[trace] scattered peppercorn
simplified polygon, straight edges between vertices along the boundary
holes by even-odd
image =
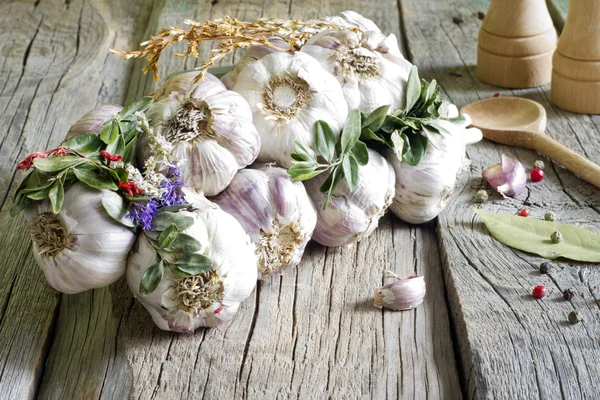
[[[535,182],[539,182],[539,181],[543,180],[544,176],[544,171],[540,168],[535,168],[531,171],[530,176],[531,180]]]
[[[463,23],[464,22],[462,18],[456,16],[452,18],[452,22],[457,25],[459,25]]]
[[[552,212],[547,212],[546,214],[545,212],[544,219],[547,221],[555,221],[556,217],[556,214]]]
[[[477,191],[474,197],[474,201],[481,203],[485,203],[488,200],[489,196],[486,190],[480,190],[478,191]]]
[[[562,234],[558,231],[556,231],[551,234],[551,241],[556,244],[561,242],[562,240]]]
[[[540,265],[539,270],[541,274],[547,274],[551,272],[552,267],[550,263],[548,262],[544,262]]]
[[[518,213],[517,215],[523,217],[528,217],[530,213],[529,209],[527,208],[522,208]]]
[[[547,295],[547,291],[545,287],[546,286],[540,285],[536,286],[535,286],[532,291],[532,296],[538,299],[540,299],[546,296]]]
[[[563,295],[564,299],[570,301],[574,297],[575,293],[573,289],[569,288],[563,291]]]
[[[493,94],[494,99],[495,98],[500,96],[501,95],[497,92]]]
[[[568,319],[571,324],[576,324],[582,321],[583,319],[583,317],[579,311],[573,311],[569,313]]]
[[[485,17],[485,13],[480,11],[479,12],[478,10],[477,15],[480,20],[483,20]]]
[[[451,76],[457,77],[461,77],[464,75],[461,73],[453,71],[449,71],[448,74],[452,75]]]
[[[534,164],[534,168],[539,168],[543,170],[545,167],[545,163],[541,160],[536,160]]]

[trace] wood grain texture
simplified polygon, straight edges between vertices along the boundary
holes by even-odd
[[[600,392],[595,382],[600,371],[600,339],[597,333],[600,328],[599,303],[600,270],[598,265],[557,262],[551,275],[539,275],[538,268],[543,259],[511,249],[495,241],[470,209],[479,206],[472,201],[475,191],[487,187],[480,175],[484,168],[498,161],[502,153],[519,158],[529,170],[536,159],[544,159],[532,151],[498,145],[485,141],[467,150],[472,163],[470,170],[461,176],[456,197],[438,220],[439,241],[445,269],[446,284],[459,351],[464,387],[469,398],[510,399],[522,398],[565,399],[598,398]],[[401,0],[407,43],[424,78],[437,78],[450,99],[460,106],[495,94],[524,96],[542,103],[549,114],[547,134],[596,162],[600,161],[598,116],[581,116],[562,111],[549,104],[549,86],[534,89],[514,91],[503,90],[481,83],[475,76],[476,38],[481,22],[475,13],[486,10],[486,1],[453,0],[445,2]],[[526,191],[514,199],[502,199],[496,194],[482,208],[495,212],[515,213],[524,205],[531,209],[531,217],[540,218],[547,210],[556,212],[560,220],[596,230],[600,229],[600,191],[546,159],[546,178],[541,183],[529,183]],[[531,290],[537,284],[545,284],[550,293],[544,300],[536,300],[530,296]],[[584,315],[585,321],[575,326],[568,325],[566,315],[575,308]],[[570,286],[578,295],[571,301],[565,301],[560,293]],[[464,20],[461,24],[453,23],[453,16]]]
[[[132,67],[107,57],[106,48],[116,44],[129,47],[139,40],[133,40],[137,28],[146,15],[142,1],[134,1],[119,14],[111,15],[109,1],[94,1],[94,5],[84,1],[31,0],[3,2],[0,17],[0,181],[1,202],[0,221],[2,255],[0,265],[0,397],[17,399],[32,398],[37,391],[57,314],[60,295],[47,285],[31,254],[31,241],[25,229],[23,217],[10,218],[8,213],[15,190],[24,174],[14,172],[18,160],[35,151],[58,145],[73,122],[99,102],[105,101],[122,102],[124,97],[122,83]]]
[[[413,228],[388,215],[373,235],[359,245],[350,248],[328,249],[312,243],[297,271],[260,283],[232,322],[223,328],[199,331],[191,336],[167,333],[157,329],[143,307],[132,299],[129,291],[122,281],[108,289],[83,294],[78,297],[64,296],[59,313],[56,334],[40,394],[42,398],[119,398],[257,398],[261,399],[282,398],[457,398],[461,396],[450,332],[439,253],[433,224]],[[146,33],[152,34],[160,27],[179,24],[186,18],[201,20],[227,15],[249,20],[263,16],[307,18],[329,15],[351,8],[375,20],[385,32],[400,33],[400,16],[395,2],[386,0],[384,6],[356,1],[301,3],[221,0],[211,3],[188,1],[168,1],[154,8]],[[373,289],[386,281],[384,274],[389,269],[401,275],[426,275],[428,294],[423,305],[413,311],[400,313],[376,310],[372,305]],[[128,100],[149,93],[156,85],[150,78],[137,72],[143,63],[137,62],[130,81]],[[193,67],[201,62],[165,56],[161,63],[161,75]],[[223,63],[231,63],[236,55]]]

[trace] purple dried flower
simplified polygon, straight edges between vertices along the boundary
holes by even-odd
[[[135,225],[140,227],[144,230],[149,230],[153,219],[157,214],[159,205],[158,201],[154,199],[150,199],[147,203],[141,202],[133,202],[130,204],[129,211],[127,215],[135,224]]]

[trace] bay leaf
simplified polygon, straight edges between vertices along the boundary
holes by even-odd
[[[494,238],[510,247],[551,259],[562,257],[577,261],[592,262],[600,262],[600,235],[573,225],[506,214],[497,214],[478,209],[474,212],[483,219],[486,226]],[[553,243],[550,238],[554,231],[559,231],[562,235],[561,243]]]

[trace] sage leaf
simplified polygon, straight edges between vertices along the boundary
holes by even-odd
[[[300,181],[307,180],[323,172],[323,170],[316,170],[316,164],[309,162],[297,162],[288,169],[288,173],[294,182]]]
[[[34,167],[38,169],[45,172],[58,172],[75,165],[83,162],[84,164],[85,160],[77,156],[56,156],[58,157],[38,158],[33,160]]]
[[[401,161],[403,152],[405,149],[405,141],[401,135],[400,131],[396,130],[391,134],[390,139],[392,145],[391,147],[397,157],[398,157]]]
[[[496,214],[477,209],[474,212],[481,217],[492,236],[502,243],[514,248],[550,259],[562,257],[577,261],[592,262],[600,262],[600,235],[573,225],[505,214]],[[563,235],[560,243],[553,243],[550,238],[552,233],[558,231]]]
[[[194,221],[192,217],[177,213],[165,211],[162,211],[154,217],[152,221],[151,228],[152,231],[163,231],[169,227],[169,225],[174,224],[177,226],[180,231],[182,231],[188,228],[193,225]]]
[[[356,109],[349,112],[348,116],[346,119],[343,130],[341,136],[341,150],[343,154],[354,146],[354,145],[360,137],[361,133],[361,115],[359,110]]]
[[[295,141],[295,153],[299,156],[297,157],[302,158],[303,161],[315,161],[316,163],[316,153],[310,148],[298,141]]]
[[[381,128],[386,118],[386,116],[390,108],[390,105],[385,105],[379,107],[369,114],[366,119],[362,119],[361,129],[368,128],[372,130],[372,131],[376,131]]]
[[[190,275],[197,275],[201,273],[209,271],[213,267],[213,263],[211,259],[206,256],[201,254],[192,253],[190,254],[183,254],[175,263],[175,264],[179,270],[189,274]]]
[[[73,172],[78,180],[93,188],[100,189],[117,190],[118,188],[116,184],[109,178],[105,176],[99,174],[96,170],[92,169],[82,168],[73,168]]]
[[[403,155],[403,160],[409,165],[414,166],[418,165],[424,156],[426,151],[427,145],[427,138],[419,134],[414,134],[406,135],[402,134],[407,138],[409,145],[408,149]],[[406,139],[405,144],[406,146]]]
[[[128,209],[124,200],[120,195],[114,192],[108,192],[103,196],[101,201],[103,207],[107,214],[117,222],[125,226],[130,227],[135,227],[135,225],[131,219],[127,217]]]
[[[357,161],[358,165],[363,166],[367,165],[369,160],[369,155],[367,147],[365,143],[359,140],[352,149],[351,152],[352,157]]]
[[[142,296],[146,296],[154,292],[160,283],[163,277],[164,271],[164,262],[161,260],[147,269],[144,274],[140,283],[139,291]]]
[[[316,137],[316,141],[317,149],[321,155],[329,162],[333,161],[335,155],[335,151],[336,139],[334,134],[330,126],[324,121],[320,120],[315,123]]]
[[[32,200],[38,201],[41,200],[48,198],[51,187],[46,187],[48,188],[44,188],[37,191],[31,192],[26,194],[26,197]]]
[[[158,238],[158,246],[163,249],[165,249],[172,244],[179,234],[179,230],[175,224],[171,224],[164,230],[160,234]]]
[[[405,109],[406,113],[410,112],[419,99],[421,92],[421,85],[418,73],[418,70],[416,66],[413,66],[409,74],[406,90]]]
[[[74,137],[64,142],[63,142],[62,146],[68,147],[73,150],[87,156],[97,153],[101,148],[103,144],[98,135],[94,133],[88,133],[90,134],[85,134]]]
[[[362,128],[360,139],[368,141],[368,140],[372,140],[377,141],[383,144],[387,144],[386,143],[385,139],[380,136],[372,131],[372,130],[368,128],[364,128],[363,130]]]
[[[347,184],[350,191],[354,191],[358,187],[359,179],[359,166],[357,162],[354,158],[349,155],[345,155],[343,159],[342,163],[344,174],[345,179]]]
[[[12,218],[18,214],[22,211],[29,205],[31,201],[24,195],[22,194],[18,194],[15,198],[14,202],[11,207],[9,212]]]
[[[168,246],[164,249],[170,252],[183,253],[193,253],[201,250],[202,246],[200,242],[191,236],[183,233],[179,233],[173,242]]]
[[[52,208],[53,213],[56,214],[60,211],[64,198],[64,189],[62,181],[59,179],[55,181],[55,182],[50,189],[48,196],[50,200]]]

